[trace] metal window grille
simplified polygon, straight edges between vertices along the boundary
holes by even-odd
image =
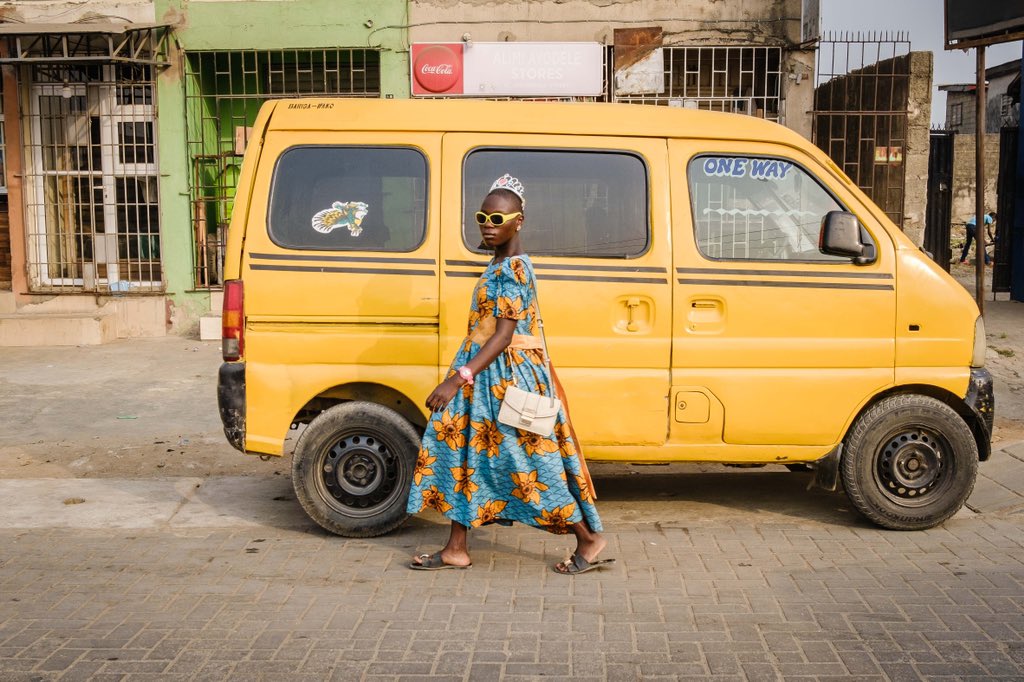
[[[3,78],[0,76],[0,194],[7,194],[6,166],[6,133],[4,113],[3,92]]]
[[[194,248],[194,279],[196,288],[219,288],[223,282],[224,248],[236,185],[247,138],[261,105],[269,99],[289,97],[314,97],[331,96],[380,97],[380,52],[369,49],[330,48],[251,51],[193,51],[185,54],[186,94],[186,134],[190,167],[188,175],[191,200]]]
[[[859,187],[881,207],[897,225],[903,225],[905,169],[903,158],[906,147],[910,74],[910,39],[905,32],[892,33],[845,34],[828,34],[820,41],[817,56],[813,136],[814,143],[829,155]]]
[[[743,113],[775,121],[779,121],[782,49],[777,47],[664,47],[664,90],[663,94],[623,95],[613,94],[613,101]]]
[[[149,63],[75,63],[39,64],[26,68],[29,98],[25,114],[25,182],[28,267],[31,289],[43,292],[91,291],[113,293],[144,293],[164,290],[160,253],[160,222],[156,128],[154,65]]]
[[[954,103],[950,109],[950,120],[946,123],[951,126],[960,126],[963,122],[963,107],[962,103]]]

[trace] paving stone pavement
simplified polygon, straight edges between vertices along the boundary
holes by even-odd
[[[467,571],[413,572],[405,567],[411,554],[438,548],[448,531],[438,516],[422,516],[382,539],[356,540],[328,536],[310,523],[295,501],[286,477],[74,478],[0,480],[0,680],[517,680],[538,679],[621,680],[653,679],[776,680],[1024,680],[1024,443],[999,444],[963,511],[940,528],[910,533],[883,531],[860,519],[842,495],[804,490],[809,475],[767,470],[689,473],[686,467],[594,468],[613,568],[572,578],[553,574],[549,566],[566,555],[572,541],[523,527],[472,532],[473,568]],[[168,434],[211,437],[234,458],[221,438],[211,383],[218,361],[216,349],[179,338],[78,349],[15,349],[0,356],[0,454],[29,442],[53,448],[96,434],[137,446]],[[80,399],[82,395],[112,395],[112,402]]]
[[[308,523],[293,500],[271,501],[275,488],[237,485],[237,496],[201,524],[176,525],[169,519],[141,528],[105,528],[101,518],[81,528],[13,522],[0,528],[0,680],[323,680],[732,679],[1024,680],[1024,512],[979,514],[966,510],[940,528],[918,532],[889,532],[866,524],[839,495],[803,491],[805,475],[763,472],[693,476],[604,474],[597,481],[614,567],[571,578],[550,572],[570,544],[568,539],[523,527],[486,529],[472,532],[473,569],[418,573],[405,568],[409,555],[443,543],[447,529],[438,516],[419,517],[389,536],[365,540],[331,537]],[[249,504],[280,504],[263,525],[231,519]],[[233,484],[228,480],[208,482],[213,498],[227,497]],[[216,498],[194,503],[216,506]]]

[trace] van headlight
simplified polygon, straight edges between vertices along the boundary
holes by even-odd
[[[979,315],[975,324],[974,340],[971,364],[972,367],[984,367],[985,363],[986,349],[986,335],[983,317]]]

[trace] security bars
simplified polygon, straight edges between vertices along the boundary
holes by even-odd
[[[629,95],[614,94],[613,101],[742,113],[778,122],[780,114],[780,94],[782,49],[775,47],[717,47],[664,47],[664,92],[657,94]]]
[[[31,290],[41,292],[145,293],[162,291],[164,287],[160,257],[160,230],[154,68],[150,63],[71,63],[42,63],[23,68],[28,75],[28,102],[23,113],[25,145],[25,195],[28,274]]]
[[[304,49],[188,52],[185,56],[186,92],[186,130],[189,166],[188,171],[194,243],[194,280],[197,289],[220,288],[223,283],[224,248],[237,180],[247,139],[261,105],[269,99],[289,97],[320,97],[327,96],[380,97],[380,52],[368,49],[331,48],[327,49]]]

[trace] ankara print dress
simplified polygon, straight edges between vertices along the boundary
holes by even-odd
[[[520,389],[547,395],[554,389],[544,359],[536,302],[536,285],[532,264],[527,256],[516,256],[488,266],[474,289],[467,335],[446,376],[452,376],[457,368],[467,363],[495,331],[497,317],[517,320],[511,346],[475,377],[474,385],[464,385],[445,408],[432,414],[421,443],[408,503],[408,512],[414,514],[430,507],[468,528],[486,524],[520,522],[555,533],[570,533],[570,525],[585,519],[594,532],[602,529],[586,471],[581,462],[564,409],[559,412],[554,433],[548,438],[498,423],[497,417],[506,387],[510,385],[513,370]]]

